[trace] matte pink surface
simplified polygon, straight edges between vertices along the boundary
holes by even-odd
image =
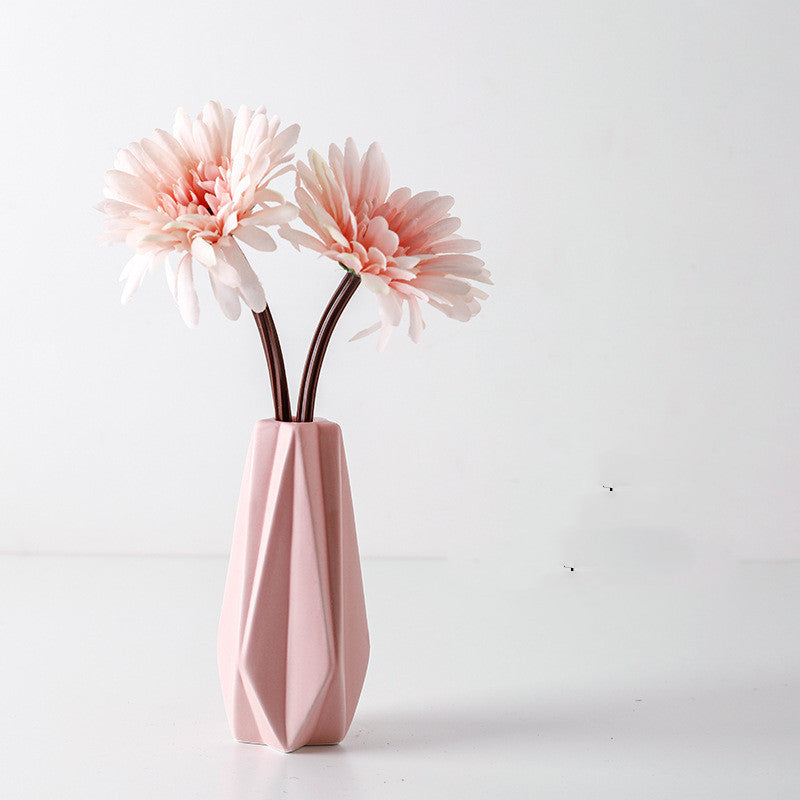
[[[342,740],[351,724],[365,676],[369,653],[369,640],[351,494],[340,427],[320,418],[310,423],[258,421],[252,434],[239,501],[219,629],[218,660],[225,705],[233,736],[240,741],[266,744],[287,752],[309,744],[333,744]]]

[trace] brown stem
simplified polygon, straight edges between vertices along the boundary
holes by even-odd
[[[285,367],[277,330],[268,306],[261,312],[252,312],[257,326],[267,362],[274,405],[275,419],[279,421],[292,421],[292,414]]]
[[[314,408],[317,388],[323,360],[334,329],[344,309],[360,284],[360,277],[356,274],[348,271],[330,301],[321,318],[311,343],[303,372],[298,403],[297,422],[313,422]]]

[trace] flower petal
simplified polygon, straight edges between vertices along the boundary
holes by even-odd
[[[226,285],[215,278],[213,274],[209,272],[209,277],[213,293],[223,312],[226,317],[231,320],[237,320],[241,312],[241,305],[237,289]]]
[[[259,313],[266,308],[266,297],[261,283],[243,253],[234,239],[228,238],[223,249],[225,259],[235,269],[239,276],[240,282],[237,287],[242,298],[251,310]]]
[[[407,299],[409,310],[409,335],[413,342],[419,343],[422,333],[425,328],[425,325],[417,299],[410,295]]]
[[[371,326],[358,332],[348,340],[352,342],[376,332],[381,328],[383,323],[380,320]]]
[[[105,183],[113,196],[109,199],[115,199],[142,208],[147,208],[153,205],[155,198],[153,191],[143,180],[126,172],[113,169],[105,173]]]
[[[279,225],[287,223],[297,218],[299,211],[296,206],[290,203],[286,203],[279,206],[265,208],[251,214],[246,220],[264,226]]]
[[[187,326],[191,328],[196,327],[199,321],[199,302],[193,281],[192,258],[188,252],[182,258],[178,266],[176,284],[176,298],[181,315]]]
[[[200,236],[193,236],[191,247],[191,255],[195,258],[203,265],[210,268],[216,265],[216,257],[213,246],[206,240]]]
[[[390,288],[387,282],[380,277],[369,273],[361,273],[361,281],[365,288],[378,295],[385,295],[390,292]]]
[[[151,258],[147,255],[136,253],[127,263],[123,271],[120,279],[125,281],[121,298],[122,305],[127,304],[133,295],[139,288],[151,264]]]
[[[241,225],[233,231],[233,235],[241,241],[260,251],[269,252],[274,251],[277,246],[273,238],[264,230],[255,226],[249,226]]]
[[[397,294],[389,292],[378,296],[378,305],[383,321],[393,326],[399,325],[402,317],[402,304]]]
[[[324,251],[325,247],[324,243],[307,233],[292,228],[287,225],[279,228],[278,232],[281,237],[293,244],[294,248],[298,249],[302,246],[320,253]]]

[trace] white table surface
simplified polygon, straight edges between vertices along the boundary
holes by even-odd
[[[742,564],[725,569],[676,575],[602,575],[581,570],[537,574],[530,565],[429,560],[365,560],[364,569],[372,643],[370,668],[354,723],[343,744],[282,755],[265,747],[235,743],[229,736],[216,674],[215,634],[226,563],[222,558],[165,557],[1,556],[0,565],[2,658],[0,662],[0,797],[138,800],[334,798],[582,798],[721,798],[800,798],[800,563]]]

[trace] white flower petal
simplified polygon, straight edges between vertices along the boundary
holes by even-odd
[[[228,238],[223,249],[226,261],[237,271],[240,283],[237,287],[242,298],[251,310],[259,313],[266,308],[266,300],[263,288],[255,273],[235,240]]]
[[[361,281],[365,288],[378,295],[385,295],[389,293],[390,289],[388,283],[378,276],[367,273],[360,273]]]
[[[165,260],[165,274],[169,290],[175,300],[177,300],[177,275],[169,259]]]
[[[402,317],[402,303],[396,293],[389,292],[378,296],[378,306],[383,321],[393,326],[399,325]]]
[[[228,319],[235,320],[239,318],[241,311],[241,305],[239,297],[239,293],[237,289],[226,285],[215,278],[213,274],[209,272],[209,277],[211,284],[213,293],[224,314]]]
[[[393,330],[393,326],[384,324],[382,328],[381,333],[377,346],[377,350],[380,354],[384,350],[387,344]]]
[[[199,321],[199,302],[193,281],[192,258],[188,252],[182,258],[178,266],[176,285],[176,298],[181,315],[187,326],[191,328],[196,327]]]
[[[354,253],[343,253],[333,250],[329,250],[322,254],[342,264],[346,267],[360,274],[362,268],[362,264],[359,258]]]
[[[130,299],[140,286],[146,273],[150,267],[151,262],[151,258],[147,255],[136,253],[127,263],[121,275],[121,280],[125,279],[121,300],[122,305],[127,304]]]
[[[409,310],[409,335],[413,342],[419,343],[422,333],[425,328],[425,325],[417,299],[410,295],[407,299]]]
[[[227,215],[223,227],[222,235],[227,236],[238,224],[238,218],[236,212],[232,212]]]
[[[216,264],[216,256],[213,246],[206,240],[200,236],[193,236],[191,247],[191,255],[195,258],[203,265],[210,268]]]

